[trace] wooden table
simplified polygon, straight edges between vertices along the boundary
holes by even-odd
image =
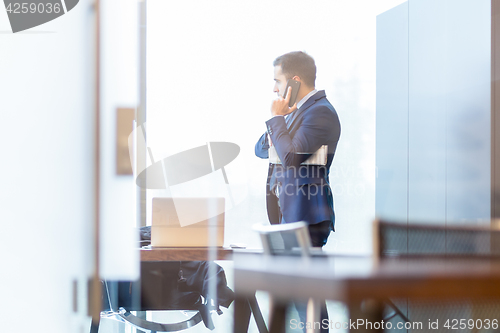
[[[475,258],[449,259],[388,259],[377,263],[370,257],[350,257],[344,256],[313,258],[266,256],[238,253],[233,256],[235,280],[235,290],[237,297],[235,304],[235,332],[241,332],[239,326],[239,308],[241,301],[240,297],[253,294],[257,289],[269,292],[274,299],[278,300],[270,326],[270,332],[281,332],[285,324],[284,315],[286,301],[293,299],[305,300],[309,298],[338,300],[346,303],[349,307],[351,320],[363,319],[381,322],[381,307],[373,307],[371,312],[361,313],[360,306],[361,302],[366,299],[383,300],[388,298],[433,299],[463,299],[477,297],[500,298],[500,260],[490,260]],[[372,329],[377,332],[382,330]]]

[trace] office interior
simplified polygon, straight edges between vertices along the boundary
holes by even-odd
[[[11,34],[6,13],[0,11],[0,33],[3,49],[0,64],[4,127],[2,134],[4,161],[0,169],[4,176],[0,203],[4,216],[0,245],[2,270],[0,289],[3,326],[6,331],[29,332],[90,332],[91,320],[101,316],[102,281],[133,281],[140,277],[139,227],[152,225],[153,197],[226,197],[224,245],[239,244],[248,249],[262,249],[261,240],[252,225],[268,223],[265,205],[265,182],[268,162],[254,157],[254,143],[264,131],[273,94],[273,60],[280,54],[301,49],[314,57],[318,70],[316,86],[324,90],[338,113],[343,129],[330,175],[337,224],[323,250],[331,255],[374,257],[373,220],[381,218],[411,226],[422,225],[492,228],[499,213],[499,156],[497,102],[498,0],[371,0],[239,2],[231,1],[97,0],[79,2],[74,9],[58,19],[20,33]],[[154,163],[209,142],[228,142],[239,146],[238,156],[221,170],[174,186],[140,186],[139,174]],[[233,306],[212,315],[216,332],[233,332]],[[106,317],[101,319],[99,332],[142,332],[132,325]],[[349,308],[339,300],[327,300],[330,319],[341,323],[349,321]],[[150,311],[141,315],[149,321],[170,322],[185,320],[185,312]],[[268,325],[270,294],[261,290],[256,297]],[[225,271],[229,287],[234,288],[233,260],[215,260]],[[435,309],[412,311],[423,322]],[[209,331],[201,322],[185,332]],[[470,319],[475,310],[460,308],[457,312]],[[252,316],[248,332],[260,332]],[[332,327],[329,332],[346,332],[350,329]],[[411,306],[406,302],[403,311],[411,317]],[[302,332],[289,326],[285,332]],[[292,308],[287,316],[298,318]],[[219,259],[211,247],[212,259]]]

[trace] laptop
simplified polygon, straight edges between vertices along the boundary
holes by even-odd
[[[225,198],[179,198],[163,197],[161,198],[153,198],[152,207],[151,247],[155,248],[174,247],[207,247],[211,246],[222,247],[224,243],[224,220]]]

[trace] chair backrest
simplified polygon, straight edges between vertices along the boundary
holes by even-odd
[[[426,224],[398,223],[378,219],[374,223],[374,254],[377,255],[376,262],[380,263],[393,260],[415,260],[419,262],[433,261],[444,262],[451,260],[459,263],[463,260],[465,270],[467,270],[467,265],[472,260],[500,260],[500,231],[496,221],[492,221],[489,226],[470,226],[448,225],[444,226]],[[444,322],[450,318],[470,318],[467,320],[475,320],[479,318],[488,318],[499,313],[500,308],[497,300],[489,298],[455,299],[445,299],[437,297],[435,299],[426,301],[415,298],[394,300],[405,308],[406,306],[411,322],[419,322],[425,320]]]
[[[417,224],[397,223],[381,220],[376,220],[374,224],[374,253],[382,258],[387,257],[421,257],[428,256],[465,257],[469,256],[480,257],[500,257],[500,231],[494,222],[489,226],[462,226],[450,225],[446,226]]]
[[[259,233],[265,254],[272,255],[279,255],[283,254],[288,255],[295,255],[299,253],[305,257],[311,256],[311,247],[312,247],[307,223],[303,222],[296,222],[294,223],[290,223],[275,225],[265,225],[257,224],[253,226],[253,229]]]

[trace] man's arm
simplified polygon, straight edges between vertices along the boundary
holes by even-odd
[[[292,139],[287,129],[285,120],[281,117],[276,117],[271,119],[266,122],[271,138],[284,167],[288,167],[293,166],[297,167],[313,153],[323,145],[328,144],[331,139],[337,132],[340,133],[340,128],[334,113],[326,106],[310,108],[304,115],[303,121],[295,133]]]
[[[269,146],[268,137],[267,132],[262,135],[258,141],[255,146],[255,152],[256,156],[261,158],[266,160],[269,156],[268,152]]]

